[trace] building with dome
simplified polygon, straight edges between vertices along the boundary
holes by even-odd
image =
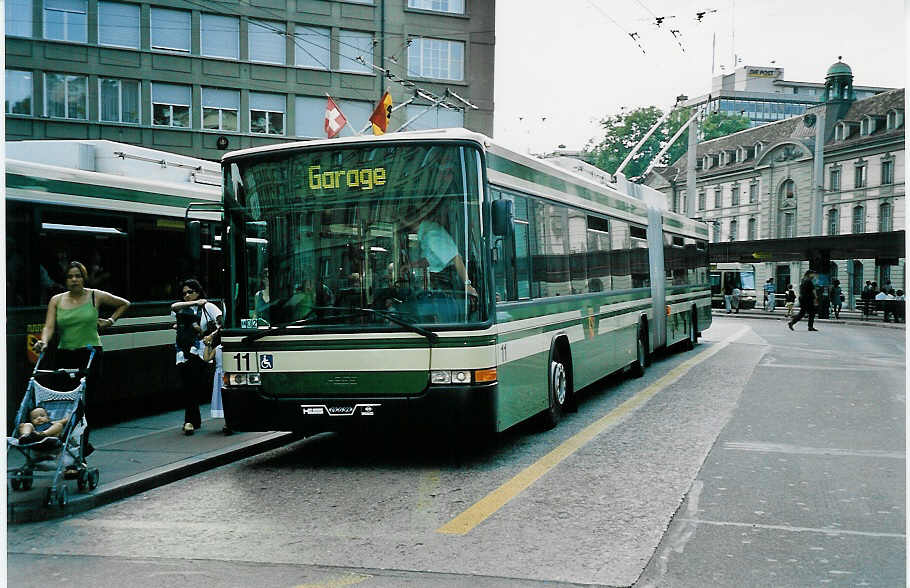
[[[889,243],[902,243],[905,224],[904,89],[894,89],[858,99],[852,69],[840,59],[827,70],[820,104],[799,115],[758,126],[698,144],[695,162],[696,187],[694,201],[686,203],[688,153],[667,167],[655,168],[644,182],[666,194],[670,208],[708,222],[713,243],[751,242],[758,285],[773,276],[779,290],[789,283],[795,284],[810,264],[809,258],[780,260],[783,256],[762,252],[789,239],[813,238],[801,240],[824,252],[825,280],[838,279],[847,297],[847,305],[855,305],[866,280],[906,290],[904,251],[902,245],[887,249]]]

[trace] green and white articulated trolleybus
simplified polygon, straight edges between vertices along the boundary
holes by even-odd
[[[468,428],[499,432],[536,415],[550,427],[571,407],[577,390],[626,367],[640,376],[655,349],[676,343],[691,347],[711,321],[706,225],[664,210],[660,194],[622,180],[623,190],[503,148],[489,138],[460,128],[279,145],[229,153],[223,159],[227,272],[232,291],[227,298],[227,325],[223,340],[225,417],[232,430],[286,430],[307,433],[382,425]]]
[[[49,297],[64,290],[66,263],[80,260],[88,269],[87,287],[102,289],[131,300],[129,311],[102,334],[104,376],[87,397],[89,420],[94,424],[126,420],[182,406],[174,365],[174,332],[171,328],[170,304],[178,299],[177,280],[193,275],[206,284],[210,297],[220,298],[223,264],[218,247],[206,248],[196,264],[185,258],[186,209],[191,202],[207,202],[216,208],[221,200],[221,171],[218,163],[105,140],[50,140],[6,142],[6,292],[7,424],[11,426],[37,356],[29,348],[42,331]],[[202,233],[210,243],[221,224],[220,212],[195,215],[203,220]],[[53,361],[53,344],[47,360]]]

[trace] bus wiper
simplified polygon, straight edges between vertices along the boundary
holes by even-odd
[[[309,322],[308,314],[307,317],[286,323],[281,325],[271,326],[264,330],[260,330],[245,337],[241,340],[241,343],[247,344],[266,336],[276,334],[276,332],[287,328],[288,327],[297,326]]]
[[[413,324],[388,312],[380,310],[356,307],[313,306],[310,310],[303,318],[280,325],[275,326],[249,335],[243,338],[242,343],[247,344],[266,336],[273,335],[289,327],[298,326],[310,322],[310,318],[315,312],[328,310],[337,311],[353,311],[366,314],[373,314],[394,323],[420,335],[426,337],[431,344],[438,340],[438,336],[435,332]]]

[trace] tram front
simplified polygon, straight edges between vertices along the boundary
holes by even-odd
[[[445,416],[476,401],[487,411],[495,386],[493,346],[480,346],[473,357],[463,351],[479,330],[489,329],[492,302],[483,253],[483,179],[479,147],[471,143],[403,142],[370,140],[249,150],[224,157],[227,282],[227,328],[223,339],[224,405],[228,427],[240,431],[292,430],[306,433],[388,422],[427,422],[427,416]]]

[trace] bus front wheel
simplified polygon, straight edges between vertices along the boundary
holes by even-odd
[[[555,356],[550,363],[548,374],[548,391],[549,405],[547,410],[543,414],[543,427],[545,431],[553,428],[560,422],[566,409],[566,405],[569,395],[569,389],[568,376],[565,365],[559,356]]]

